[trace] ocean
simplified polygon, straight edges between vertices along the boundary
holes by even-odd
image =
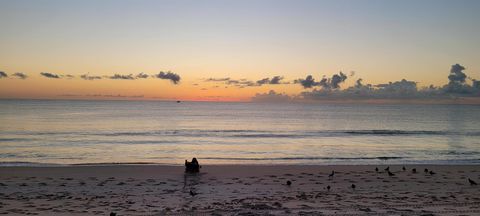
[[[0,166],[28,165],[26,166],[119,163],[153,163],[182,165],[185,159],[197,157],[202,164],[404,164],[418,163],[441,164],[480,164],[480,105],[442,105],[330,104],[210,102],[129,101],[34,100],[0,100]]]

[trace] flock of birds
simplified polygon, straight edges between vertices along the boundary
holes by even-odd
[[[388,173],[389,176],[395,176],[395,174],[390,171],[390,167],[388,166],[383,170]],[[432,175],[433,175],[437,174],[432,170],[425,168],[424,171],[424,173]],[[468,177],[468,182],[469,182],[471,186],[477,185],[477,183],[473,180],[469,178]],[[333,178],[335,174],[335,172],[336,171],[332,170],[328,177],[331,178]],[[291,186],[292,184],[292,182],[288,180],[286,183],[287,186]],[[353,183],[350,187],[354,190],[356,189],[356,185],[354,184]],[[412,168],[411,172],[413,173],[417,173],[417,172],[416,168]],[[331,187],[330,185],[327,185],[326,189],[329,191],[330,191]],[[379,172],[379,168],[377,167],[375,167],[375,171],[378,173]],[[406,167],[404,165],[402,168],[402,171],[406,171]]]
[[[395,176],[395,174],[390,171],[390,167],[388,165],[384,170],[388,175],[389,176]],[[424,171],[425,174],[435,175],[436,173],[432,170],[425,168]],[[471,186],[477,185],[477,182],[469,178],[468,177],[468,182],[469,182]],[[189,193],[192,197],[198,194],[198,193],[194,192],[196,191],[190,190]],[[328,176],[329,178],[333,178],[335,174],[335,172],[333,169],[332,171]],[[289,180],[287,180],[286,183],[287,186],[291,186],[292,184],[293,183]],[[416,168],[412,168],[411,172],[413,173],[417,173],[417,169]],[[354,184],[353,183],[350,187],[354,190],[356,189],[356,185]],[[329,192],[331,190],[331,186],[329,185],[328,184],[326,188]],[[375,167],[375,171],[378,173],[379,172],[379,168],[377,167]],[[402,171],[406,171],[406,167],[404,165],[402,168]]]
[[[390,171],[390,167],[388,166],[383,170],[390,176],[395,176],[395,174]],[[424,171],[425,174],[435,175],[436,173],[432,170],[425,168]],[[469,182],[471,186],[477,185],[477,182],[469,178],[468,177],[468,182]],[[198,193],[192,190],[190,190],[189,193],[192,197],[197,195]],[[333,169],[332,171],[328,176],[329,178],[333,178],[335,174],[335,172]],[[291,186],[292,184],[293,183],[289,180],[287,180],[286,183],[287,186]],[[352,190],[355,190],[356,189],[356,185],[354,184],[353,184],[350,186]],[[417,173],[417,169],[416,168],[412,168],[411,172],[413,173]],[[329,185],[328,184],[326,188],[329,192],[331,190],[331,186]],[[116,216],[116,213],[112,212],[111,211],[110,216]],[[377,167],[375,167],[375,171],[378,173],[379,172],[379,168]],[[406,171],[406,167],[404,165],[402,168],[402,171]]]

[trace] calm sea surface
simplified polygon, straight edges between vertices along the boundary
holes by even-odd
[[[184,160],[196,156],[201,163],[207,164],[360,164],[399,163],[480,164],[480,106],[464,105],[349,105],[226,103],[198,102],[91,101],[17,100],[0,100],[0,166],[14,165],[100,163],[127,163],[146,162],[170,164],[182,164]]]

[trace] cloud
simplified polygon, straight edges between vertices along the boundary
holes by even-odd
[[[327,78],[323,77],[319,82],[316,82],[312,75],[308,75],[305,79],[299,79],[295,80],[295,83],[299,83],[300,84],[305,88],[312,88],[316,86],[319,86],[326,89],[335,89],[339,88],[341,83],[343,83],[347,78],[347,74],[346,76],[343,72],[339,72],[339,74],[334,74],[331,78]]]
[[[294,81],[294,83],[299,83],[305,88],[311,88],[318,85],[314,78],[310,75],[309,75],[304,79],[299,79]]]
[[[47,72],[41,72],[40,74],[45,77],[47,78],[60,79],[61,77],[59,75]]]
[[[133,80],[135,79],[132,74],[127,75],[115,74],[114,75],[109,77],[109,79],[113,79],[126,80]]]
[[[456,64],[451,66],[450,74],[448,77],[448,78],[450,82],[448,83],[456,82],[461,83],[465,83],[465,81],[466,77],[467,77],[465,73],[463,73],[463,70],[465,70],[465,67],[464,67],[459,64]]]
[[[258,86],[259,85],[254,82],[249,80],[243,79],[239,79],[241,80],[230,80],[226,82],[226,84],[231,85],[233,85],[240,88],[250,87],[254,86]]]
[[[415,82],[406,80],[404,79],[400,81],[392,82],[385,84],[374,85],[370,84],[362,85],[362,79],[359,79],[354,86],[348,88],[343,90],[337,89],[330,89],[326,88],[314,89],[311,91],[305,91],[300,94],[301,98],[309,100],[336,99],[392,99],[411,98],[420,97],[424,92],[417,91],[417,87]]]
[[[149,77],[149,75],[142,72],[138,74],[135,76],[135,78],[140,79],[145,79]]]
[[[110,79],[123,80],[131,80],[148,78],[149,76],[149,75],[144,73],[140,73],[135,76],[132,74],[125,75],[119,74],[115,74],[112,76],[105,76]],[[88,74],[81,75],[80,77],[85,80],[91,80],[102,79],[102,77],[100,76],[92,76],[87,73]]]
[[[451,67],[448,77],[449,83],[443,86],[435,86],[431,85],[427,87],[418,88],[417,82],[404,79],[397,81],[377,85],[369,84],[363,84],[363,79],[359,78],[355,83],[355,85],[342,90],[337,87],[347,78],[341,74],[335,75],[330,79],[324,79],[317,83],[310,75],[305,79],[296,81],[306,88],[321,86],[310,91],[303,91],[299,96],[304,99],[310,100],[333,99],[448,99],[460,97],[480,97],[480,81],[473,79],[471,85],[467,83],[467,76],[464,72],[465,68],[462,65],[456,64]]]
[[[330,82],[331,89],[332,88],[339,88],[339,84],[343,82],[347,79],[347,76],[341,72],[338,74],[334,74],[331,79]]]
[[[230,80],[232,78],[226,77],[228,78],[209,78],[204,81],[211,82],[222,82]]]
[[[281,76],[275,76],[270,79],[271,78],[266,78],[256,81],[256,84],[260,86],[266,84],[276,85],[277,84],[284,84],[280,82],[282,81],[281,80],[285,79]]]
[[[250,99],[254,102],[288,102],[292,100],[293,99],[289,96],[285,94],[279,93],[277,93],[273,90],[271,90],[267,93],[262,93],[264,94],[258,93],[253,97]]]
[[[238,84],[242,81],[238,80],[228,79],[230,80],[225,81],[225,84],[230,85]]]
[[[261,86],[267,84],[275,85],[276,84],[289,84],[289,82],[280,82],[284,79],[283,76],[275,76],[271,78],[266,78],[255,81],[253,81],[246,79],[233,79],[229,77],[221,78],[211,78],[205,79],[205,82],[220,82],[226,85],[231,85],[240,88],[250,87]]]
[[[314,89],[310,91],[303,92],[299,95],[304,99],[310,100],[333,99],[401,99],[428,98],[440,97],[445,96],[442,92],[442,88],[431,86],[426,88],[418,89],[416,82],[403,79],[398,81],[375,85],[371,84],[363,84],[361,78],[357,80],[355,85],[342,90],[338,89],[330,89],[326,88]]]
[[[478,88],[475,86],[478,86],[478,82],[474,79],[472,79],[472,86],[466,84],[466,80],[467,76],[463,71],[465,67],[459,64],[455,64],[451,66],[449,77],[448,75],[449,82],[448,84],[444,86],[445,91],[449,93],[456,94],[470,94],[474,93],[478,91]]]
[[[81,79],[88,80],[102,79],[102,77],[100,76],[92,76],[87,73],[88,74],[84,74],[80,76]]]
[[[280,83],[281,81],[282,80],[285,78],[282,76],[274,76],[270,81],[269,85],[270,84],[274,84],[272,85],[278,84],[282,84]]]
[[[417,88],[417,83],[413,81],[409,81],[405,79],[400,80],[402,81],[390,82],[386,84],[379,84],[375,86],[379,88],[377,89],[394,95],[413,95],[418,91]]]
[[[271,81],[270,80],[269,78],[263,78],[265,79],[258,80],[256,83],[259,85],[267,84]]]
[[[472,87],[475,89],[480,90],[480,81],[473,79],[472,82]]]
[[[6,72],[1,71],[0,72],[0,78],[5,78],[9,76],[5,73]]]
[[[160,79],[165,79],[169,80],[174,84],[176,85],[177,84],[180,82],[181,78],[178,74],[173,73],[169,71],[170,72],[162,72],[164,71],[160,72],[154,76]]]
[[[20,72],[17,72],[12,75],[13,76],[14,76],[20,79],[25,79],[29,77],[25,74]]]

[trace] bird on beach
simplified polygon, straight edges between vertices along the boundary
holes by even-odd
[[[292,182],[288,180],[286,183],[287,186],[291,186]]]
[[[332,170],[331,174],[329,174],[329,177],[333,177],[335,173],[336,172]]]
[[[356,185],[354,184],[352,184],[351,187],[354,191],[356,187]]]
[[[391,176],[395,176],[395,174],[389,171],[388,170],[388,175]]]
[[[403,171],[406,171],[406,169],[404,165],[402,168]]]
[[[429,174],[432,175],[437,174],[433,171],[430,171]]]
[[[193,192],[195,191],[190,190],[190,192],[189,192],[191,196],[194,196],[198,194],[199,193]]]
[[[426,167],[424,170],[425,173],[428,173],[429,171]]]
[[[470,185],[474,186],[472,185],[477,185],[477,183],[471,179],[469,177],[468,180],[470,184]]]
[[[413,168],[412,171],[412,173],[416,173],[417,172],[416,168]]]
[[[385,170],[385,171],[389,172],[389,166],[383,170]]]
[[[379,171],[378,167],[375,167],[375,171],[378,172]]]
[[[327,187],[328,192],[329,191],[330,191],[331,188],[329,184]]]

